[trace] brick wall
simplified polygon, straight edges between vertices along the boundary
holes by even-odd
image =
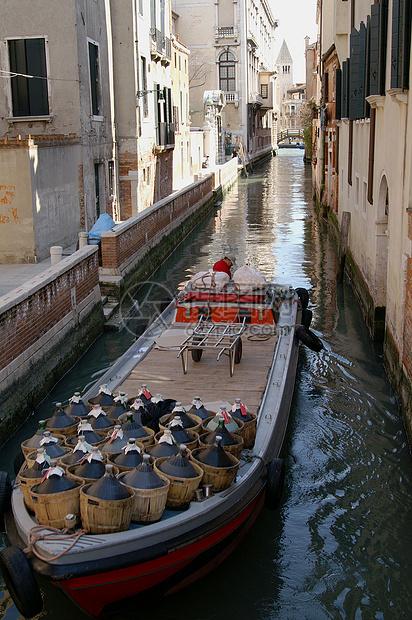
[[[23,286],[2,297],[0,308],[0,371],[25,352],[52,328],[80,306],[99,284],[98,269],[98,255],[96,249],[92,253],[88,250],[84,259],[71,266],[72,257],[65,259],[36,278],[41,283],[34,287],[29,283],[31,288],[25,291]],[[65,264],[70,265],[64,270]]]
[[[114,231],[102,234],[101,248],[102,252],[102,269],[112,273],[120,273],[124,264],[131,259],[157,236],[162,233],[168,233],[173,224],[185,218],[199,203],[203,203],[211,197],[213,192],[213,178],[210,174],[195,183],[187,190],[183,190],[172,195],[133,217],[129,221],[115,227]]]

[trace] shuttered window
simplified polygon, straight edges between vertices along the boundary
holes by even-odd
[[[342,118],[348,118],[348,71],[349,59],[348,59],[342,63],[342,108],[341,112]]]
[[[349,119],[354,120],[358,118],[358,99],[359,77],[359,32],[353,27],[350,39],[350,66],[349,89]]]
[[[335,118],[339,121],[342,117],[342,73],[341,69],[336,69],[335,74]]]
[[[14,117],[25,116],[40,116],[49,114],[46,61],[45,50],[45,40],[41,38],[10,40],[8,42],[10,66],[10,72],[15,73],[34,76],[34,78],[24,77],[20,75],[11,78],[12,108]]]
[[[359,69],[358,78],[357,101],[357,118],[365,118],[365,113],[366,103],[365,99],[366,93],[365,89],[366,67],[367,38],[367,30],[363,21],[362,23],[361,21],[359,33]]]
[[[391,69],[391,88],[409,88],[410,43],[411,35],[411,0],[393,0],[392,27]]]
[[[93,117],[99,115],[100,100],[99,85],[99,57],[98,52],[99,50],[97,45],[89,41],[88,47],[89,49],[90,83],[91,102],[92,112]]]

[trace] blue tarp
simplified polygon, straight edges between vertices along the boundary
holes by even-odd
[[[109,214],[101,214],[91,229],[88,234],[88,242],[94,245],[101,240],[101,233],[109,230],[116,225],[114,221]]]

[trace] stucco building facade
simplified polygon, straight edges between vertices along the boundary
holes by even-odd
[[[177,27],[178,33],[190,50],[189,84],[190,88],[190,112],[192,126],[202,128],[204,124],[204,110],[203,95],[205,91],[222,91],[225,96],[225,105],[221,113],[222,133],[226,157],[230,157],[233,149],[237,150],[241,142],[252,160],[272,150],[272,130],[274,119],[274,63],[273,52],[274,34],[277,23],[266,0],[242,0],[238,2],[223,0],[216,2],[209,0],[200,4],[194,4],[188,0],[173,0],[172,7],[179,16]]]
[[[410,2],[401,0],[382,0],[372,3],[367,0],[324,0],[318,3],[322,63],[321,76],[325,86],[325,74],[333,85],[336,126],[337,157],[334,171],[339,176],[338,189],[332,190],[337,206],[336,227],[340,229],[344,216],[350,218],[347,240],[346,270],[352,281],[372,336],[384,342],[385,363],[401,402],[409,432],[412,436],[412,214],[412,157],[411,108],[409,98],[411,62],[411,27]],[[322,111],[329,110],[324,94],[319,100]],[[319,185],[315,178],[315,191],[319,200]],[[330,52],[332,44],[336,52]],[[327,173],[325,160],[323,170]]]

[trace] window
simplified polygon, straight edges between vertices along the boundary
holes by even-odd
[[[8,43],[9,50],[10,72],[34,76],[36,78],[29,78],[19,75],[11,78],[12,108],[12,112],[14,117],[25,116],[40,116],[49,114],[46,61],[45,48],[45,40],[41,38],[9,40]]]
[[[89,51],[90,82],[91,96],[91,100],[92,116],[99,116],[100,101],[99,82],[99,58],[98,53],[99,49],[97,44],[89,41],[88,45]]]
[[[147,72],[146,59],[145,57],[141,57],[141,68],[142,90],[144,93],[147,89]],[[143,117],[146,118],[148,117],[148,104],[147,95],[142,96],[143,104],[142,102],[143,113]]]
[[[220,55],[219,60],[219,86],[220,90],[225,91],[236,91],[235,64],[235,57],[233,53],[226,51]]]
[[[142,15],[143,15],[143,0],[139,0],[139,14]]]
[[[391,60],[391,88],[409,88],[409,70],[410,54],[411,32],[410,22],[411,18],[410,11],[410,4],[409,0],[393,0],[392,23],[392,37]]]
[[[268,84],[261,84],[261,97],[265,99],[269,98],[268,97]]]
[[[367,184],[367,180],[365,179],[363,179],[363,183],[362,202],[362,213],[365,217],[366,216],[367,208],[367,197],[368,193],[367,188],[368,190]]]

